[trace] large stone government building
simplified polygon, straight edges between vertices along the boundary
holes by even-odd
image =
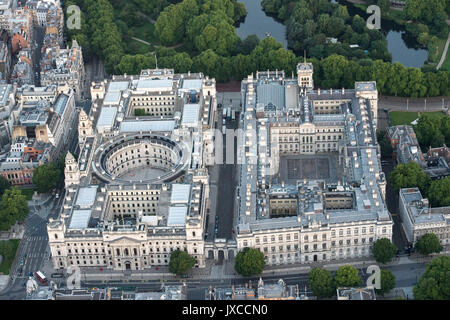
[[[245,160],[240,171],[238,226],[236,239],[239,250],[245,247],[257,248],[264,253],[268,265],[332,260],[370,256],[372,243],[381,237],[391,239],[393,222],[385,203],[386,180],[380,166],[380,153],[376,138],[378,96],[375,82],[355,82],[355,89],[323,90],[313,90],[313,66],[309,63],[300,63],[297,68],[297,78],[288,78],[280,71],[257,72],[256,76],[251,75],[241,83],[244,133],[241,140],[242,152],[238,157]]]
[[[93,105],[89,113],[81,110],[79,120],[79,140],[80,152],[78,161],[70,153],[66,157],[65,178],[66,190],[62,210],[58,219],[50,220],[47,227],[54,268],[83,267],[99,267],[117,270],[141,270],[155,266],[168,264],[171,252],[176,249],[185,250],[196,259],[197,267],[204,267],[205,261],[203,232],[205,221],[205,214],[209,205],[209,179],[203,156],[205,145],[210,144],[212,137],[205,132],[213,126],[216,107],[215,80],[199,74],[176,74],[170,69],[142,70],[139,76],[114,76],[112,80],[92,83],[91,90]]]
[[[93,106],[89,113],[81,111],[78,126],[80,153],[78,161],[69,154],[66,158],[65,178],[66,192],[60,217],[48,223],[48,232],[53,263],[56,268],[79,267],[102,267],[117,270],[140,270],[169,263],[171,251],[178,249],[185,250],[196,258],[198,267],[204,267],[206,258],[217,256],[217,242],[206,242],[206,216],[210,208],[210,196],[208,166],[214,165],[214,151],[223,138],[214,139],[213,131],[217,117],[215,80],[199,74],[176,74],[170,69],[142,70],[139,76],[114,76],[112,80],[93,83],[91,87]],[[386,180],[380,164],[380,151],[376,139],[378,93],[375,82],[356,82],[354,89],[314,90],[312,63],[300,63],[297,68],[297,77],[287,78],[283,71],[256,72],[241,82],[242,109],[237,151],[239,183],[236,193],[237,208],[234,238],[221,244],[220,249],[225,253],[250,247],[263,251],[268,265],[334,260],[370,256],[372,243],[381,237],[391,239],[393,222],[385,202]]]

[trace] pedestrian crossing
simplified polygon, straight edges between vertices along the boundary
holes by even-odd
[[[46,236],[29,236],[31,237],[27,237],[27,241],[36,242],[34,241],[39,241],[48,240],[48,237]]]

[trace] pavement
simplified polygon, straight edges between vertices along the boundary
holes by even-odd
[[[380,95],[378,103],[378,113],[382,112],[383,110],[394,111],[409,111],[413,112],[442,111],[447,112],[450,106],[450,97],[443,97],[421,98],[408,98],[389,96],[384,96]]]
[[[24,299],[25,293],[24,283],[27,281],[29,273],[34,274],[36,271],[41,270],[44,264],[49,261],[50,255],[46,225],[49,217],[54,215],[58,212],[62,202],[62,196],[58,199],[49,195],[38,196],[37,201],[29,201],[30,207],[30,212],[25,221],[25,233],[20,243],[17,251],[15,260],[12,265],[10,274],[8,277],[8,282],[2,286],[0,284],[0,299]]]
[[[446,59],[447,53],[448,48],[450,43],[450,33],[449,33],[444,49],[440,60],[436,68],[436,70],[439,70]]]

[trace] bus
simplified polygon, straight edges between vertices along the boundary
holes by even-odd
[[[227,108],[223,108],[223,112],[222,115],[223,119],[225,119],[227,114]]]
[[[227,108],[227,115],[226,113],[227,120],[231,120],[231,108]]]
[[[35,274],[36,278],[44,285],[47,285],[48,284],[48,280],[47,279],[42,272],[38,271]]]
[[[232,112],[232,121],[235,121],[236,118],[235,113],[236,113],[234,109]]]

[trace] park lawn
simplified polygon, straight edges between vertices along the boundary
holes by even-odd
[[[447,52],[446,58],[443,64],[442,65],[440,70],[445,70],[450,71],[450,47],[449,45],[449,50]]]
[[[20,189],[22,194],[26,196],[26,200],[28,201],[32,200],[32,198],[34,193],[34,189],[30,188],[26,188],[28,189]]]
[[[16,254],[16,252],[18,248],[20,240],[16,239],[12,239],[14,240],[0,241],[0,254],[3,258],[3,260],[1,264],[0,265],[0,273],[3,273],[4,275],[8,275],[10,274],[10,270]]]
[[[139,27],[134,27],[130,29],[128,34],[134,37],[148,42],[153,45],[148,45],[144,43],[135,40],[130,37],[123,37],[126,44],[126,49],[127,53],[132,54],[145,54],[149,52],[153,52],[155,49],[155,45],[157,45],[158,41],[154,35],[154,25],[148,22],[144,25]]]
[[[438,42],[436,50],[432,50],[434,51],[434,54],[430,54],[430,50],[429,53],[429,61],[430,59],[432,65],[437,66],[441,58],[443,51],[445,47],[446,41],[447,39],[443,40],[445,39],[438,38]],[[447,58],[448,56],[448,51],[447,53]],[[444,66],[440,67],[443,68],[443,67]]]
[[[390,111],[389,115],[391,126],[402,125],[411,125],[411,121],[412,122],[418,118],[418,112],[412,112],[394,111]],[[438,111],[436,112],[426,112],[427,114],[436,115],[443,117],[446,115],[442,112]]]

